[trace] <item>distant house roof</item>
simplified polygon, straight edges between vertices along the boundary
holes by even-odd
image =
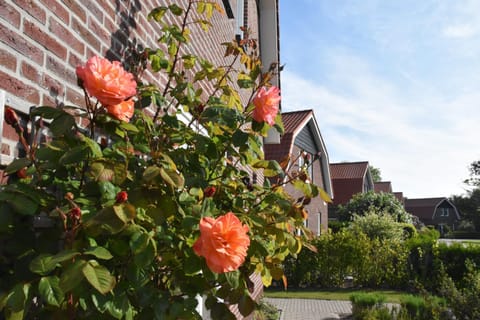
[[[327,150],[319,129],[318,124],[315,118],[313,110],[305,110],[289,112],[285,112],[281,114],[284,127],[284,133],[281,137],[279,144],[264,144],[264,149],[265,159],[271,159],[279,161],[279,162],[287,158],[292,152],[296,137],[307,125],[311,130],[315,144],[322,155],[320,158],[322,170],[322,174],[324,178],[324,183],[325,191],[333,198],[333,189],[331,184],[330,175],[329,159]]]
[[[449,204],[453,208],[458,220],[460,216],[454,204],[444,197],[439,197],[437,198],[421,198],[413,199],[405,198],[405,210],[410,213],[424,220],[432,220],[434,216],[436,210],[441,204],[445,202]]]
[[[380,192],[389,193],[393,193],[392,185],[390,181],[382,181],[380,182],[374,182],[374,191],[378,193]]]
[[[362,161],[360,162],[350,162],[334,163],[330,164],[330,170],[332,181],[333,189],[335,195],[333,200],[335,205],[348,203],[347,202],[351,199],[354,194],[365,192],[364,187],[365,183],[369,185],[373,190],[373,182],[368,165],[368,161]]]

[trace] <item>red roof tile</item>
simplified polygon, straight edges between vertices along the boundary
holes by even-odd
[[[303,128],[305,122],[309,120],[314,111],[311,110],[305,110],[301,111],[298,111],[282,113],[282,119],[284,126],[284,133],[281,138],[280,144],[264,144],[264,151],[265,159],[269,160],[273,160],[282,161],[289,155],[291,146],[293,145],[293,137],[297,130]]]
[[[337,179],[352,179],[359,178],[363,180],[367,170],[368,166],[368,161],[362,162],[356,162],[334,163],[330,163],[330,171],[332,180]]]

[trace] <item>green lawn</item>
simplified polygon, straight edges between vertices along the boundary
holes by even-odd
[[[399,303],[400,299],[403,295],[407,295],[407,293],[398,291],[390,290],[379,290],[357,289],[342,289],[326,290],[322,289],[316,290],[311,289],[305,290],[289,290],[285,291],[269,289],[264,290],[264,297],[275,298],[292,298],[311,299],[334,300],[349,300],[351,294],[355,292],[374,292],[386,296],[386,302],[395,303]]]

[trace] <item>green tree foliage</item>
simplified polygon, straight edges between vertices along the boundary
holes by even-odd
[[[374,210],[371,209],[363,215],[354,215],[349,227],[355,232],[365,234],[371,239],[377,239],[384,242],[388,241],[401,242],[406,236],[403,224],[398,222],[390,214],[379,214]]]
[[[464,181],[465,183],[470,185],[473,186],[480,187],[480,160],[479,160],[472,162],[469,167],[470,177]]]
[[[371,165],[369,165],[369,169],[372,177],[372,179],[374,183],[382,181],[381,172],[382,171],[378,168],[374,167]]]
[[[289,257],[284,264],[284,269],[290,285],[300,287],[314,286],[329,287],[337,287],[342,286],[347,276],[353,276],[355,286],[377,287],[382,286],[402,287],[406,278],[406,264],[408,253],[407,249],[402,242],[384,241],[369,238],[366,234],[348,229],[343,229],[337,233],[322,235],[311,243],[318,249],[317,253],[302,251],[295,257]]]
[[[393,194],[380,192],[376,194],[373,190],[365,193],[359,193],[353,196],[351,200],[347,204],[339,206],[337,210],[340,221],[352,221],[355,214],[361,216],[366,214],[368,212],[374,212],[378,214],[387,214],[392,216],[396,222],[412,223],[411,215],[405,211],[401,203],[397,200]]]
[[[473,224],[475,231],[480,232],[480,187],[467,191],[467,194],[462,196],[463,195],[453,196],[451,199],[452,201],[459,211],[462,219],[463,220],[469,221]]]

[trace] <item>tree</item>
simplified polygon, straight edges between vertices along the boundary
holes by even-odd
[[[480,231],[480,187],[479,187],[469,191],[468,190],[465,196],[460,195],[456,195],[451,198],[452,201],[459,211],[461,216],[462,220],[466,220],[471,222],[474,226],[476,231]]]
[[[469,167],[470,174],[470,178],[466,179],[464,182],[469,185],[473,186],[480,187],[480,160],[478,160],[473,162],[472,162]]]
[[[412,219],[410,214],[406,212],[403,206],[393,194],[380,192],[376,194],[373,190],[365,193],[359,193],[353,196],[347,204],[338,206],[338,213],[340,221],[352,221],[355,214],[356,215],[363,216],[368,212],[373,211],[379,214],[389,214],[398,222],[412,223]]]
[[[382,181],[381,172],[382,171],[378,168],[374,167],[370,165],[369,164],[369,169],[374,183]]]

